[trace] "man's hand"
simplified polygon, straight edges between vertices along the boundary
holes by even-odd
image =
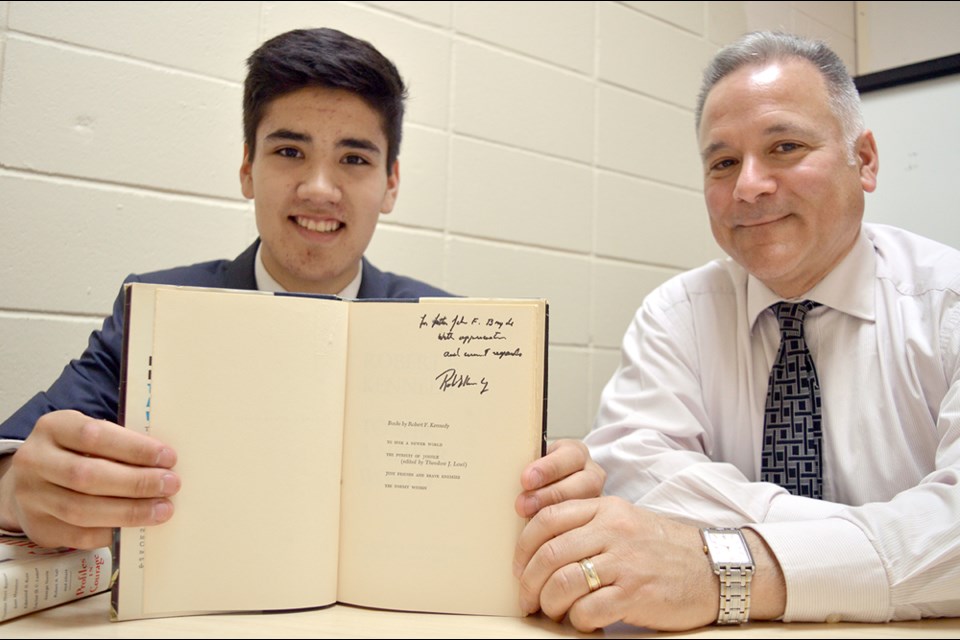
[[[551,444],[546,455],[528,465],[521,474],[521,485],[524,490],[517,498],[515,508],[518,514],[524,517],[531,517],[545,507],[568,500],[600,497],[606,476],[602,468],[591,458],[586,446],[578,440],[560,440]]]
[[[610,496],[596,499],[568,501],[542,509],[524,528],[517,546],[514,561],[514,573],[520,580],[521,607],[527,614],[540,610],[557,621],[567,615],[573,627],[587,632],[618,622],[659,630],[686,630],[715,623],[719,608],[719,580],[710,567],[698,527],[686,525]],[[756,566],[751,589],[751,619],[767,620],[782,617],[786,602],[786,589],[781,568],[766,543],[751,529],[743,529]],[[600,584],[591,589],[586,572],[579,562],[584,559],[590,559]]]
[[[0,460],[0,528],[23,531],[33,542],[43,546],[67,546],[79,548],[93,548],[110,544],[112,527],[144,526],[162,523],[172,517],[173,505],[167,498],[180,490],[180,479],[171,469],[176,462],[176,452],[152,437],[125,429],[111,422],[95,420],[74,411],[57,411],[38,419],[33,431],[17,452]]]
[[[514,561],[514,571],[520,580],[522,609],[528,614],[540,610],[557,621],[567,615],[575,628],[587,632],[621,621],[637,626],[663,630],[682,630],[708,625],[716,620],[719,600],[719,583],[706,558],[698,528],[673,521],[612,497],[569,501],[542,509],[527,525],[521,535]],[[591,592],[585,573],[578,562],[590,558],[600,581],[600,587]]]

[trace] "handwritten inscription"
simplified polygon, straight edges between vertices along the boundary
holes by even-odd
[[[491,317],[487,318],[463,316],[457,313],[451,318],[444,314],[437,313],[429,320],[427,314],[422,314],[419,319],[419,329],[439,329],[437,336],[438,341],[456,341],[466,345],[476,342],[505,341],[509,339],[504,330],[514,327],[514,321],[511,316],[504,319]],[[482,357],[489,354],[489,349],[486,355],[476,351],[472,355]]]
[[[515,322],[513,316],[481,316],[441,313],[436,313],[432,315],[420,314],[418,321],[418,329],[434,332],[437,341],[443,344],[442,355],[444,359],[460,359],[471,360],[488,359],[501,361],[505,359],[522,358],[526,355],[521,347],[511,343]],[[474,391],[481,397],[492,390],[489,370],[484,370],[485,375],[478,377],[462,368],[448,367],[435,376],[436,387],[440,392],[459,391]]]
[[[467,358],[492,356],[501,359],[505,357],[522,357],[523,353],[519,347],[512,350],[493,350],[490,348],[483,349],[482,351],[472,351],[462,350],[459,347],[455,350],[444,351],[444,357],[450,358],[457,357],[462,357]]]
[[[488,391],[489,384],[484,376],[478,381],[472,380],[469,374],[459,373],[455,368],[449,368],[437,375],[435,379],[440,381],[439,388],[442,391],[447,391],[453,389],[460,389],[476,387],[481,396]]]

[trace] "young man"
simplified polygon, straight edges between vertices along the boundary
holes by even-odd
[[[244,158],[239,172],[243,195],[254,200],[260,238],[234,261],[221,260],[131,277],[126,281],[241,289],[280,290],[339,295],[346,298],[411,298],[448,294],[425,283],[379,271],[363,257],[380,215],[391,212],[399,190],[399,155],[406,88],[395,66],[368,43],[329,28],[286,32],[261,45],[250,57],[244,91]],[[175,452],[161,442],[116,426],[123,315],[122,295],[101,330],[93,333],[84,355],[69,364],[48,391],[37,395],[0,426],[0,451],[17,452],[0,458],[0,529],[24,533],[41,545],[89,548],[108,544],[113,526],[151,526],[173,516],[169,497],[180,489]]]
[[[730,257],[676,277],[648,296],[624,339],[623,363],[603,393],[596,426],[586,439],[591,456],[608,473],[605,490],[613,497],[595,498],[574,472],[545,508],[527,525],[515,553],[524,609],[560,618],[567,614],[578,629],[590,630],[621,620],[643,627],[677,629],[757,619],[796,621],[884,621],[960,614],[960,252],[898,229],[862,223],[865,193],[875,189],[879,156],[872,133],[864,128],[856,89],[838,57],[824,45],[783,34],[752,33],[721,51],[706,70],[696,116],[707,207],[715,239]],[[589,456],[566,443],[553,466],[575,471]],[[547,457],[527,469],[548,466]]]

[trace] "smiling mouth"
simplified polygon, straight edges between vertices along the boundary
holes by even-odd
[[[294,222],[301,227],[313,231],[323,233],[328,233],[336,231],[344,226],[342,222],[335,220],[315,220],[303,217],[293,217]]]
[[[770,218],[757,220],[753,220],[745,222],[741,222],[738,226],[741,228],[755,228],[767,226],[781,221],[790,216],[789,214]]]

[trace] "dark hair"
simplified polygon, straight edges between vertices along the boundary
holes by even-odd
[[[387,172],[391,170],[399,154],[406,88],[396,66],[369,43],[334,29],[318,28],[293,30],[271,38],[254,51],[247,60],[248,72],[244,85],[243,114],[244,137],[251,159],[255,149],[256,131],[268,104],[276,98],[302,88],[316,86],[346,90],[359,96],[380,115],[382,127],[387,140]]]
[[[743,67],[791,59],[805,60],[813,65],[823,77],[830,100],[830,107],[838,119],[851,152],[864,126],[858,91],[842,60],[823,42],[781,32],[753,32],[745,35],[719,52],[705,69],[695,111],[695,123],[698,132],[704,107],[708,94],[721,79]]]

